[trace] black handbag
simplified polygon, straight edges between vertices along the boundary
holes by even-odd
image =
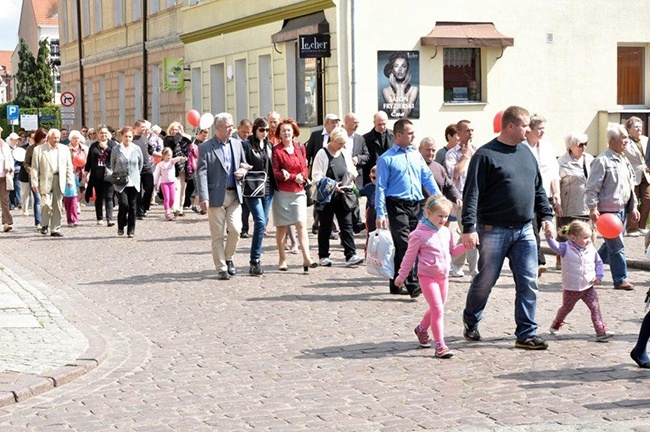
[[[304,190],[305,188],[307,206],[309,207],[314,205],[315,203],[314,199],[312,197],[311,185],[311,181],[307,180],[304,184]]]
[[[265,196],[266,192],[267,173],[264,171],[248,171],[243,179],[243,196],[249,198],[261,198]]]
[[[118,186],[126,185],[129,181],[129,177],[128,173],[124,173],[114,172],[112,174],[112,184]]]
[[[103,181],[106,182],[112,182],[113,178],[113,172],[108,166],[104,167],[104,174]]]
[[[342,195],[342,202],[343,208],[347,211],[353,211],[359,204],[357,195],[355,194],[354,190],[350,189],[345,191]]]

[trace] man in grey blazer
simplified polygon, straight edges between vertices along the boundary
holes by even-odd
[[[243,200],[243,194],[241,181],[248,169],[242,146],[240,141],[231,137],[234,128],[232,116],[226,112],[215,115],[215,136],[199,145],[197,168],[195,178],[200,208],[208,214],[211,238],[211,247],[213,259],[220,280],[227,280],[236,274],[233,258],[236,250],[242,226],[241,219],[241,204]],[[226,226],[228,231],[226,236]]]
[[[363,173],[366,168],[366,164],[369,159],[369,152],[364,138],[356,132],[359,125],[359,120],[355,113],[348,113],[344,118],[344,128],[348,135],[348,140],[343,149],[348,152],[357,170],[357,176],[355,180],[355,184],[359,190],[363,187]],[[365,229],[365,224],[361,219],[359,206],[352,212],[353,224],[353,229],[355,233],[359,233]]]
[[[61,132],[56,129],[49,129],[45,143],[36,147],[34,151],[31,166],[32,171],[31,178],[32,190],[41,196],[42,227],[41,234],[47,234],[49,228],[52,237],[62,237],[60,230],[61,224],[63,196],[66,186],[74,186],[73,168],[70,150],[65,145],[60,144]]]

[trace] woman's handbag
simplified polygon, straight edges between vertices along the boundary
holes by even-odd
[[[124,173],[114,172],[112,174],[112,184],[117,186],[121,186],[126,185],[129,181],[129,177],[128,173]]]
[[[266,183],[267,179],[267,173],[264,171],[248,171],[243,179],[243,196],[249,198],[261,198],[265,196]]]
[[[358,198],[353,189],[348,189],[342,194],[342,198],[343,208],[347,211],[352,211],[359,205]]]
[[[395,251],[392,237],[389,230],[385,229],[380,229],[369,233],[368,244],[366,255],[366,270],[369,275],[382,277],[390,279],[394,277],[394,255]]]
[[[313,206],[315,202],[312,195],[311,181],[310,180],[306,180],[304,184],[304,188],[306,195],[306,199],[307,205],[308,207]]]

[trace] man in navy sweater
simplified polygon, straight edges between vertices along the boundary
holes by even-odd
[[[516,348],[542,350],[547,348],[547,342],[537,335],[536,309],[537,283],[537,251],[532,222],[537,212],[541,217],[544,231],[553,229],[552,222],[553,214],[543,187],[541,176],[536,160],[528,147],[520,144],[524,141],[529,127],[530,114],[524,108],[512,106],[503,113],[500,136],[476,150],[469,164],[463,197],[464,206],[462,211],[463,243],[468,249],[479,247],[478,273],[471,282],[463,315],[465,339],[476,341],[481,340],[478,325],[492,289],[498,278],[505,259],[509,259],[516,290],[515,304]]]

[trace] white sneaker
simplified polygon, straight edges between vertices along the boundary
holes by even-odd
[[[553,327],[550,327],[549,332],[551,335],[556,336],[560,333],[560,329],[557,329]]]
[[[635,230],[636,231],[630,231],[626,233],[626,237],[637,237],[641,236],[641,234],[640,232]]]
[[[610,338],[616,335],[615,334],[615,333],[607,331],[606,332],[597,334],[596,339],[597,342],[601,342],[605,341]]]
[[[321,258],[319,261],[319,265],[325,267],[329,267],[332,265],[332,261],[328,258]]]
[[[101,219],[99,220],[97,220],[97,224],[98,226],[103,225],[104,225],[104,221]]]
[[[650,230],[646,229],[639,229],[639,231],[643,236],[644,234],[644,236],[648,234],[649,231],[650,233]]]
[[[363,263],[364,259],[356,255],[351,256],[347,261],[346,259],[346,267],[348,267],[356,265]]]
[[[450,268],[449,275],[453,277],[464,277],[465,275],[463,269],[456,267],[453,263]]]

